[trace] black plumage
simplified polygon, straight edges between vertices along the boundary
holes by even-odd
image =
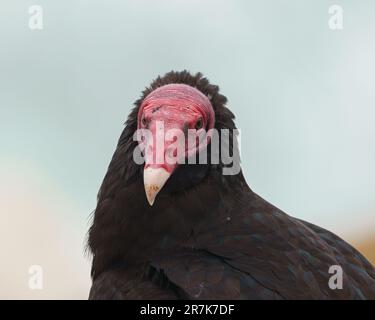
[[[375,269],[359,252],[334,234],[317,226],[289,216],[254,193],[248,186],[241,172],[233,176],[222,175],[223,164],[212,164],[180,165],[160,192],[154,205],[150,206],[146,200],[143,182],[143,166],[134,163],[132,157],[137,142],[133,142],[133,134],[137,127],[137,113],[143,99],[155,88],[171,83],[183,83],[195,87],[209,97],[215,112],[215,128],[235,129],[234,116],[225,105],[227,99],[219,93],[219,88],[211,83],[199,73],[194,75],[184,71],[170,73],[156,79],[136,103],[128,118],[98,195],[98,200],[89,234],[88,245],[93,257],[92,268],[93,282],[89,298],[94,299],[375,299]],[[328,283],[331,276],[328,272],[331,265],[340,265],[343,270],[343,289],[331,290]]]

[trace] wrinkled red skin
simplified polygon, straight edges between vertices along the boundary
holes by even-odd
[[[177,137],[171,141],[164,136],[169,130],[178,129],[187,137],[188,129],[212,129],[214,126],[214,112],[211,104],[207,97],[195,88],[182,84],[171,84],[159,88],[149,94],[144,100],[140,108],[138,115],[138,129],[147,129],[151,131],[153,139],[152,145],[146,140],[145,161],[145,168],[164,168],[167,172],[172,173],[177,166],[177,163],[169,163],[166,160],[167,153],[172,150],[176,151],[175,144]],[[185,157],[187,156],[188,150],[187,141],[184,140]],[[159,153],[157,159],[157,150]]]

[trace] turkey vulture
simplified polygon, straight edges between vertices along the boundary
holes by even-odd
[[[134,152],[141,142],[134,139],[134,133],[142,126],[154,132],[157,120],[164,120],[167,127],[184,130],[188,128],[229,129],[230,137],[228,146],[232,155],[237,147],[233,114],[225,105],[228,99],[200,73],[193,75],[187,71],[177,72],[172,71],[153,81],[136,102],[129,116],[99,191],[92,224],[88,233],[88,247],[93,257],[91,273],[93,282],[88,299],[375,299],[375,269],[358,251],[334,234],[322,228],[288,215],[253,192],[247,184],[241,171],[232,175],[224,175],[223,171],[228,165],[220,161],[216,164],[207,157],[207,163],[179,163],[175,165],[152,164],[148,156],[153,157],[154,150],[144,149],[145,164],[134,162]],[[192,155],[196,157],[204,148],[209,156],[213,152],[211,141],[207,139],[207,144]],[[336,286],[332,287],[329,283],[336,274]],[[337,274],[331,272],[331,267],[338,268]],[[338,276],[343,276],[340,287]]]

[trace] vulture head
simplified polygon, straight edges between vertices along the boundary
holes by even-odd
[[[225,160],[220,156],[223,149],[227,149],[228,156],[239,155],[233,114],[225,105],[228,99],[220,93],[218,86],[211,84],[201,73],[191,74],[185,70],[181,72],[170,72],[161,77],[157,77],[144,91],[131,110],[102,184],[99,191],[97,204],[93,217],[93,223],[89,231],[88,246],[93,255],[92,276],[108,265],[141,258],[186,240],[196,231],[199,225],[204,225],[219,206],[231,205],[223,200],[227,194],[233,194],[247,186],[240,169],[234,174],[224,174],[225,170],[236,165]],[[227,139],[223,139],[220,133],[224,128],[228,134]],[[195,135],[192,139],[187,139],[192,131]],[[140,154],[143,161],[135,161]],[[199,161],[203,153],[205,161]],[[217,159],[213,154],[220,154]],[[182,134],[185,139],[179,139]]]
[[[141,136],[144,129],[144,134],[139,141],[143,146],[143,151],[145,163],[144,168],[144,179],[145,191],[149,204],[153,205],[156,196],[168,179],[175,171],[178,165],[186,162],[187,158],[196,156],[199,151],[207,147],[207,143],[209,138],[207,133],[214,128],[215,114],[209,98],[196,88],[187,84],[179,83],[172,83],[163,85],[152,91],[144,98],[139,108],[138,113],[137,127]],[[188,133],[195,135],[190,144],[188,144]]]

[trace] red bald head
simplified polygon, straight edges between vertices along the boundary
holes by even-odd
[[[160,132],[161,126],[163,126],[163,134],[170,132],[176,129],[185,134],[187,134],[188,129],[203,130],[208,131],[214,127],[215,116],[213,108],[208,98],[202,92],[197,89],[185,84],[169,84],[158,88],[151,92],[143,101],[140,107],[138,115],[138,129],[148,129],[152,133],[153,139],[153,143],[146,146],[145,155],[145,165],[144,176],[146,192],[150,204],[152,204],[157,193],[175,169],[177,164],[170,164],[166,159],[171,146],[176,140],[170,141],[166,136],[160,139],[155,139]],[[149,192],[156,193],[150,196]],[[158,155],[156,155],[156,149],[158,149]],[[199,152],[198,148],[195,152]]]
[[[215,115],[211,104],[209,100],[202,92],[197,89],[185,84],[169,84],[158,88],[151,92],[142,102],[138,115],[138,128],[142,128],[142,116],[150,116],[157,108],[166,107],[167,111],[170,114],[163,120],[168,120],[172,121],[181,118],[186,114],[197,115],[201,115],[205,125],[204,128],[211,129],[214,127]]]

